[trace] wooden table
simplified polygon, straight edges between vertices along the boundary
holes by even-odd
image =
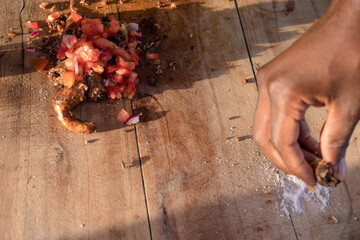
[[[345,182],[332,191],[329,206],[323,211],[306,204],[303,214],[291,212],[289,218],[279,207],[282,197],[282,188],[272,167],[251,137],[253,116],[257,95],[254,75],[258,68],[273,58],[286,48],[326,11],[330,0],[267,1],[263,0],[193,0],[175,1],[178,9],[170,11],[169,6],[158,9],[156,0],[129,0],[119,6],[121,18],[128,22],[139,22],[142,18],[152,16],[168,36],[159,50],[163,71],[157,87],[147,85],[146,65],[141,66],[139,71],[143,73],[136,98],[132,101],[107,102],[83,104],[74,112],[79,118],[94,121],[98,131],[90,135],[78,135],[67,131],[58,122],[51,107],[51,99],[55,92],[45,73],[34,72],[30,60],[37,54],[24,51],[28,38],[26,22],[45,19],[49,12],[38,7],[42,0],[0,1],[1,16],[0,21],[0,150],[0,239],[236,239],[360,239],[360,175],[360,156],[358,144],[359,128],[354,131],[347,153],[348,174]],[[109,0],[106,6],[101,5],[101,1],[92,0],[89,6],[76,5],[81,13],[93,16],[100,16],[111,13],[117,15],[115,0]],[[124,127],[114,119],[121,108],[144,114],[144,121],[136,126]],[[311,108],[307,116],[314,136],[318,136],[322,123],[326,116],[323,110]],[[68,1],[50,1],[61,11],[68,11]],[[6,38],[11,29],[19,34],[10,41]],[[337,224],[329,224],[328,215],[336,217]],[[176,70],[167,69],[169,62],[176,62]],[[242,84],[243,77],[250,80],[248,84]]]

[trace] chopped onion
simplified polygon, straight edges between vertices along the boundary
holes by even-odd
[[[135,114],[131,116],[124,122],[124,125],[129,125],[136,124],[140,122],[140,115],[142,114]]]
[[[132,30],[138,31],[139,27],[140,26],[136,23],[129,23],[129,28],[130,32]]]
[[[75,71],[76,76],[77,75],[79,75],[79,66],[78,61],[76,55],[74,55],[73,59]]]
[[[35,48],[33,47],[26,47],[26,51],[31,52],[35,52]]]
[[[34,37],[40,33],[37,31],[33,31],[35,32],[30,33],[30,37]]]

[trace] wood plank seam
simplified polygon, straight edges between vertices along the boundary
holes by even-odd
[[[238,5],[237,0],[234,0],[237,13],[241,28],[247,52],[251,66],[252,70],[256,85],[257,87],[257,80],[255,71],[251,55],[249,48],[248,43],[244,29],[243,23],[242,22],[240,13]]]

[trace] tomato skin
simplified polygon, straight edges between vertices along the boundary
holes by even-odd
[[[108,95],[109,98],[114,99],[119,98],[119,100],[122,96],[122,94],[121,94],[119,86],[118,85],[113,87],[111,86],[109,86],[107,87]]]
[[[96,38],[93,42],[95,45],[96,46],[102,49],[110,48],[115,47],[116,47],[116,45],[113,41],[112,43],[111,41],[104,38],[98,38],[97,40]]]
[[[66,44],[61,43],[59,49],[57,53],[57,59],[61,59],[65,58],[65,54],[68,49],[65,45]]]
[[[101,19],[98,18],[94,19],[93,19],[86,18],[81,21],[81,26],[83,26],[91,23],[100,24],[101,24]]]
[[[29,21],[28,23],[27,21],[27,27],[34,30],[40,29],[39,28],[38,22],[33,22]]]
[[[105,73],[108,75],[115,72],[120,69],[120,67],[116,65],[107,65],[105,68]]]

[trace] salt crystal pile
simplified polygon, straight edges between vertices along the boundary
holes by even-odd
[[[315,192],[311,192],[307,187],[305,183],[300,179],[292,175],[286,175],[282,174],[278,177],[282,186],[282,191],[283,199],[281,205],[282,210],[286,212],[289,217],[290,209],[292,212],[301,213],[304,211],[304,203],[307,202],[312,206],[316,207],[322,211],[324,211],[328,205],[330,197],[330,192],[331,188],[321,186],[321,185],[317,184]]]

